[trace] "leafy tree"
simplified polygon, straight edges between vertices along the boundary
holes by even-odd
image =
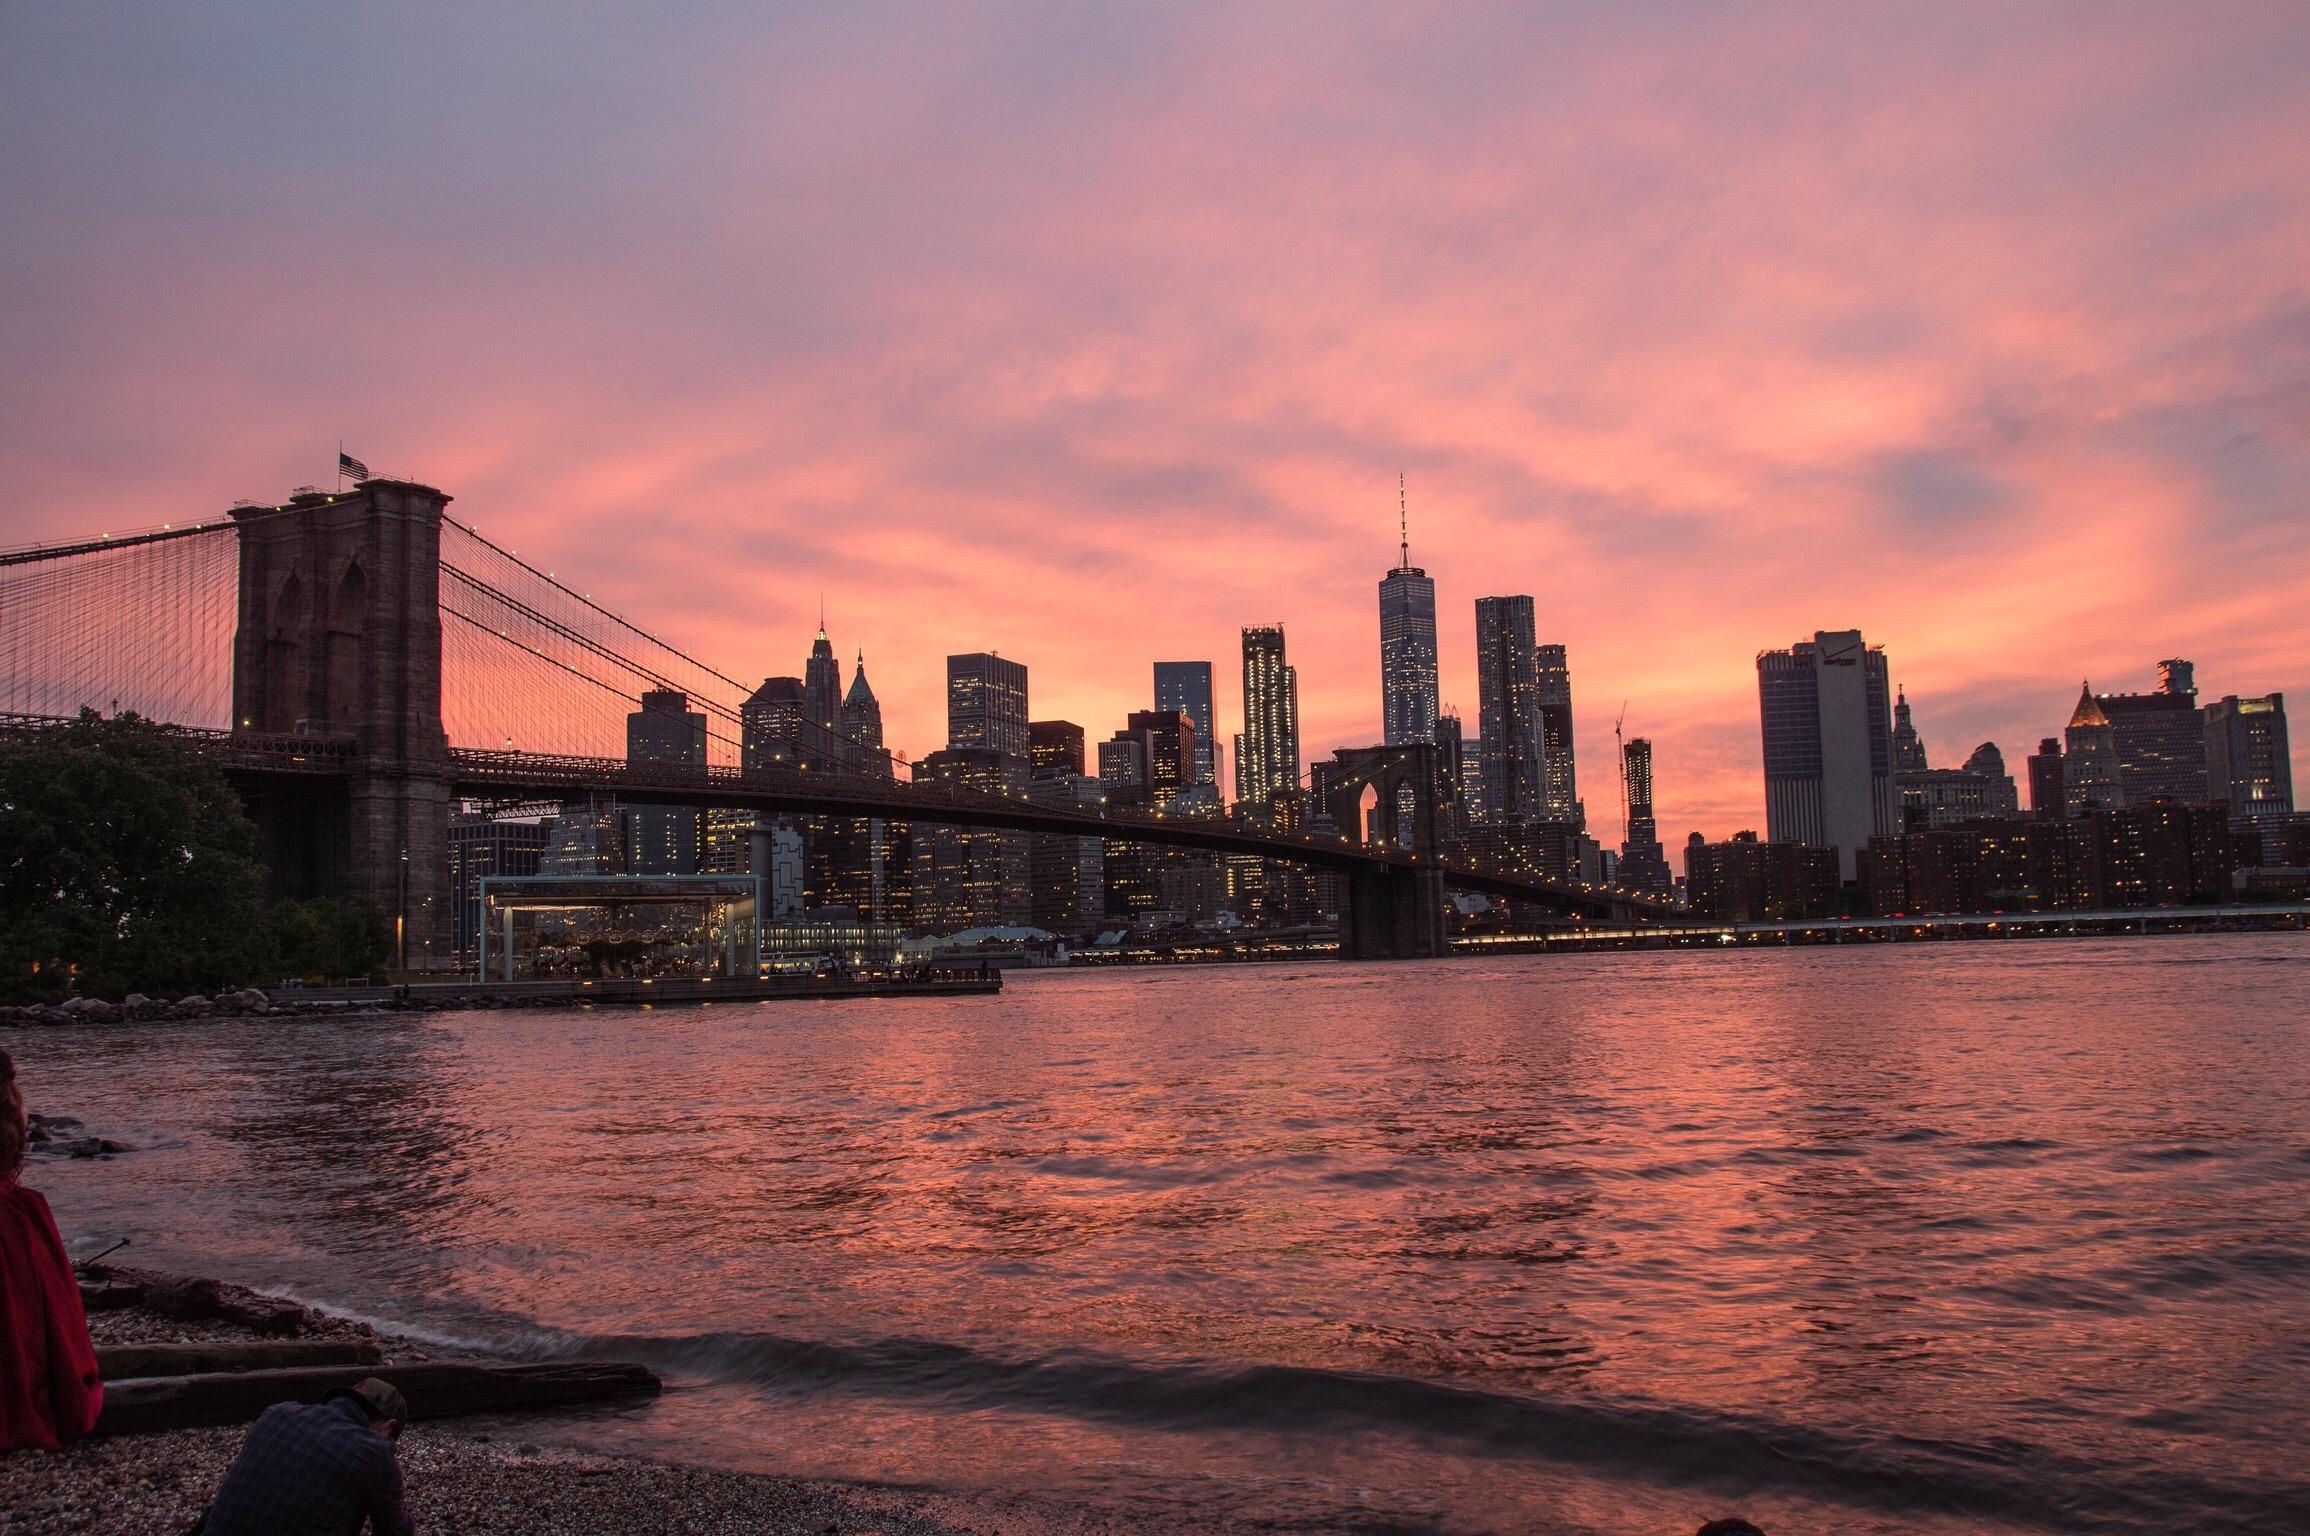
[[[392,949],[389,926],[368,902],[345,903],[317,900],[304,902],[281,902],[274,907],[272,926],[278,953],[278,969],[285,975],[328,981],[378,973]]]
[[[53,1000],[73,991],[116,998],[133,989],[165,995],[263,978],[275,947],[254,830],[216,763],[192,751],[173,729],[128,714],[107,719],[85,710],[76,722],[0,747],[0,994],[17,1001]]]

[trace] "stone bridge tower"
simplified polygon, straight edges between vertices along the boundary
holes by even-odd
[[[447,830],[450,796],[441,702],[440,533],[446,494],[424,485],[372,478],[346,494],[299,493],[286,514],[268,508],[235,510],[240,540],[238,622],[233,655],[234,732],[311,738],[317,750],[346,755],[343,777],[283,778],[246,796],[280,894],[366,901],[395,925],[401,958],[418,967],[448,956]]]
[[[1439,807],[1437,749],[1427,742],[1397,746],[1339,750],[1326,780],[1326,808],[1336,827],[1358,843],[1367,840],[1363,801],[1367,790],[1374,792],[1377,828],[1369,841],[1416,858],[1414,867],[1359,868],[1342,875],[1342,904],[1339,916],[1339,956],[1343,959],[1424,958],[1446,954],[1445,900],[1441,853],[1443,815]]]

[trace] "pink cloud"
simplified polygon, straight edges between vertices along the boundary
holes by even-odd
[[[2303,486],[2310,481],[2310,178],[2309,21],[2279,9],[1842,12],[1470,12],[1424,19],[1188,11],[1096,20],[1008,13],[811,26],[733,15],[632,34],[605,19],[535,40],[412,14],[383,22],[325,92],[287,83],[272,114],[252,103],[233,39],[180,17],[149,74],[84,18],[35,18],[7,66],[5,124],[51,153],[12,173],[1,319],[20,367],[1,389],[0,461],[23,537],[167,519],[324,476],[340,433],[375,466],[443,484],[466,519],[741,677],[799,670],[823,591],[838,650],[865,649],[894,742],[919,754],[941,741],[943,655],[991,646],[1030,663],[1035,708],[1104,734],[1148,700],[1150,661],[1210,657],[1234,729],[1238,627],[1286,623],[1311,755],[1377,735],[1376,582],[1392,558],[1394,473],[1410,474],[1415,555],[1440,584],[1445,694],[1473,724],[1472,600],[1531,591],[1547,638],[1570,645],[1591,820],[1613,836],[1612,717],[1653,737],[1664,834],[1760,824],[1752,654],[1818,628],[1858,624],[1887,647],[1939,760],[1994,737],[2013,765],[2063,718],[2077,678],[2142,687],[2159,655],[2190,654],[2213,692],[2305,691]],[[337,37],[293,26],[271,78],[289,81]],[[403,101],[408,111],[330,115],[344,97]]]

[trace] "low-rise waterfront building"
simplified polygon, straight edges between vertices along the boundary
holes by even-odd
[[[1694,916],[1725,922],[1762,922],[1831,915],[1842,909],[1840,861],[1837,850],[1788,841],[1760,841],[1754,831],[1744,831],[1721,843],[1707,843],[1696,832],[1686,846],[1686,886],[1689,909]]]

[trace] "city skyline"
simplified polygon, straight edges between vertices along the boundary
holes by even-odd
[[[1441,701],[1474,719],[1473,598],[1533,592],[1542,640],[1570,647],[1583,781],[1614,784],[1613,716],[1653,741],[1663,842],[1762,825],[1752,657],[1825,627],[1858,627],[1889,649],[1938,764],[1987,739],[2014,765],[2065,725],[2077,691],[2148,691],[2159,656],[2194,657],[2204,698],[2305,692],[2302,396],[2310,355],[2297,260],[2310,228],[2300,16],[2190,17],[1948,9],[1927,17],[1819,20],[1801,37],[1732,16],[1665,31],[1631,18],[1536,19],[1554,46],[1477,54],[1450,22],[1305,50],[1261,18],[1113,20],[1051,39],[996,21],[933,68],[905,64],[861,22],[713,35],[670,22],[631,71],[605,80],[505,29],[447,50],[421,17],[380,17],[323,72],[271,68],[249,29],[160,16],[146,39],[172,66],[148,72],[89,14],[29,13],[0,75],[12,123],[66,145],[63,175],[0,168],[18,239],[0,301],[26,380],[0,433],[11,539],[170,522],[328,475],[338,435],[374,467],[453,488],[453,511],[723,664],[789,674],[824,588],[839,652],[870,651],[892,745],[919,759],[943,743],[942,656],[983,647],[1035,667],[1037,712],[1109,731],[1145,700],[1148,663],[1182,655],[1218,665],[1220,741],[1232,739],[1240,627],[1280,619],[1299,675],[1303,758],[1381,739],[1370,580],[1393,556],[1398,469],[1422,485],[1421,565],[1436,582]],[[420,85],[437,114],[386,134],[316,109],[309,143],[278,134],[274,114]],[[304,237],[387,193],[397,216],[340,255]],[[631,132],[551,109],[608,94]],[[284,48],[326,42],[330,24],[282,13]],[[574,190],[569,157],[639,168]],[[310,181],[313,143],[344,173],[333,201]],[[1773,72],[1772,106],[1752,104],[1742,61]],[[872,89],[846,93],[841,58],[864,59]],[[1390,161],[1354,156],[1362,133],[1385,134]],[[1927,119],[1882,104],[1963,101]],[[1046,89],[990,92],[998,68]],[[666,178],[699,145],[701,181]],[[823,209],[791,228],[761,209]]]

